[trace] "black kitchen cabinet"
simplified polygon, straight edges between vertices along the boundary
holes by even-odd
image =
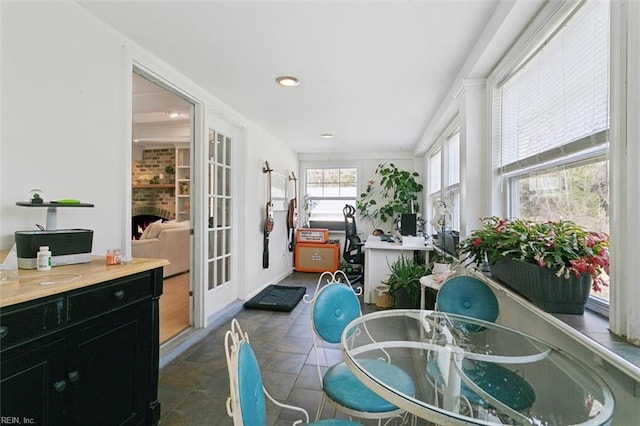
[[[160,416],[160,405],[157,399],[159,342],[158,331],[158,299],[162,292],[162,267],[36,300],[4,307],[0,312],[0,414],[3,419],[21,424],[54,425],[140,425],[157,424]]]

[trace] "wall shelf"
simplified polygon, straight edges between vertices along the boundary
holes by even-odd
[[[65,203],[49,202],[35,203],[28,201],[30,202],[16,202],[17,206],[42,208],[45,207],[47,208],[46,222],[46,230],[53,230],[57,229],[57,208],[59,207],[63,208],[80,207],[94,207],[94,204],[90,203],[83,203],[79,202],[75,203]]]
[[[190,148],[186,145],[183,147],[176,147],[176,151],[175,155],[176,161],[175,188],[175,195],[176,206],[175,204],[176,220],[178,222],[190,219],[190,176],[191,172],[190,159]]]
[[[175,184],[134,184],[133,183],[132,188],[137,189],[143,188],[160,189],[175,189]]]

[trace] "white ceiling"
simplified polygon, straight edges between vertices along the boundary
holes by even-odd
[[[496,39],[506,15],[513,12],[513,1],[482,0],[310,1],[136,1],[78,0],[87,10],[173,67],[259,126],[300,153],[414,151],[422,136],[438,115],[438,108],[451,93],[462,72],[473,73],[469,58],[477,65],[478,51],[492,44],[495,50],[505,49]],[[149,104],[140,100],[139,121],[165,116],[171,105],[157,105],[155,111],[149,109]],[[284,89],[275,84],[275,77],[292,74],[301,80],[300,87]],[[333,140],[320,139],[322,133],[334,133]],[[529,5],[540,4],[538,0],[526,0]]]
[[[138,74],[133,72],[132,87],[133,91],[132,106],[132,139],[134,144],[139,147],[148,149],[162,147],[169,143],[186,143],[190,141],[191,104],[176,94]]]

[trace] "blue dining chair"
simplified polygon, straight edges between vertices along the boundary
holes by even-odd
[[[483,282],[479,279],[471,276],[459,275],[448,279],[443,284],[436,297],[436,311],[465,316],[489,322],[495,322],[499,312],[499,305],[496,297],[492,290]],[[467,377],[481,389],[511,409],[517,411],[522,411],[530,408],[535,402],[535,393],[533,387],[520,376],[511,370],[498,364],[483,361],[464,359],[462,365],[462,370]],[[436,396],[444,386],[445,380],[441,371],[438,358],[434,357],[427,364],[427,376],[437,389]],[[463,381],[461,385],[461,396],[467,403],[472,412],[472,406],[487,406],[487,402],[467,386]],[[480,333],[486,328],[480,325],[453,321],[451,325],[455,328],[459,328],[468,333]]]
[[[350,416],[365,419],[377,419],[379,424],[385,419],[399,417],[404,421],[406,412],[381,397],[368,388],[352,373],[343,361],[330,366],[327,354],[327,344],[340,344],[343,331],[351,321],[361,316],[360,302],[349,281],[341,270],[334,273],[324,272],[319,279],[314,296],[310,301],[305,298],[305,302],[311,303],[311,318],[313,345],[318,373],[323,392],[316,416],[319,419],[327,401],[337,409]],[[365,359],[359,360],[366,368],[385,380],[394,388],[407,395],[415,396],[415,386],[413,380],[405,371],[391,363],[387,353],[385,359]],[[328,368],[326,372],[322,373],[322,359],[326,360]],[[324,280],[328,281],[324,286],[320,287]],[[319,355],[321,345],[323,357]]]
[[[292,423],[294,425],[303,424],[323,426],[357,426],[359,423],[344,419],[330,419],[309,423],[309,415],[304,408],[282,403],[273,398],[264,387],[258,362],[254,352],[249,342],[248,335],[242,331],[238,321],[234,318],[231,323],[231,329],[225,333],[225,351],[229,375],[230,396],[226,402],[226,412],[233,420],[234,426],[258,426],[267,425],[266,406],[265,396],[278,407],[295,411],[299,413],[302,418]]]

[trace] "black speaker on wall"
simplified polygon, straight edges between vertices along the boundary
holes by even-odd
[[[401,235],[406,236],[416,236],[417,230],[417,214],[401,214],[400,231]]]

